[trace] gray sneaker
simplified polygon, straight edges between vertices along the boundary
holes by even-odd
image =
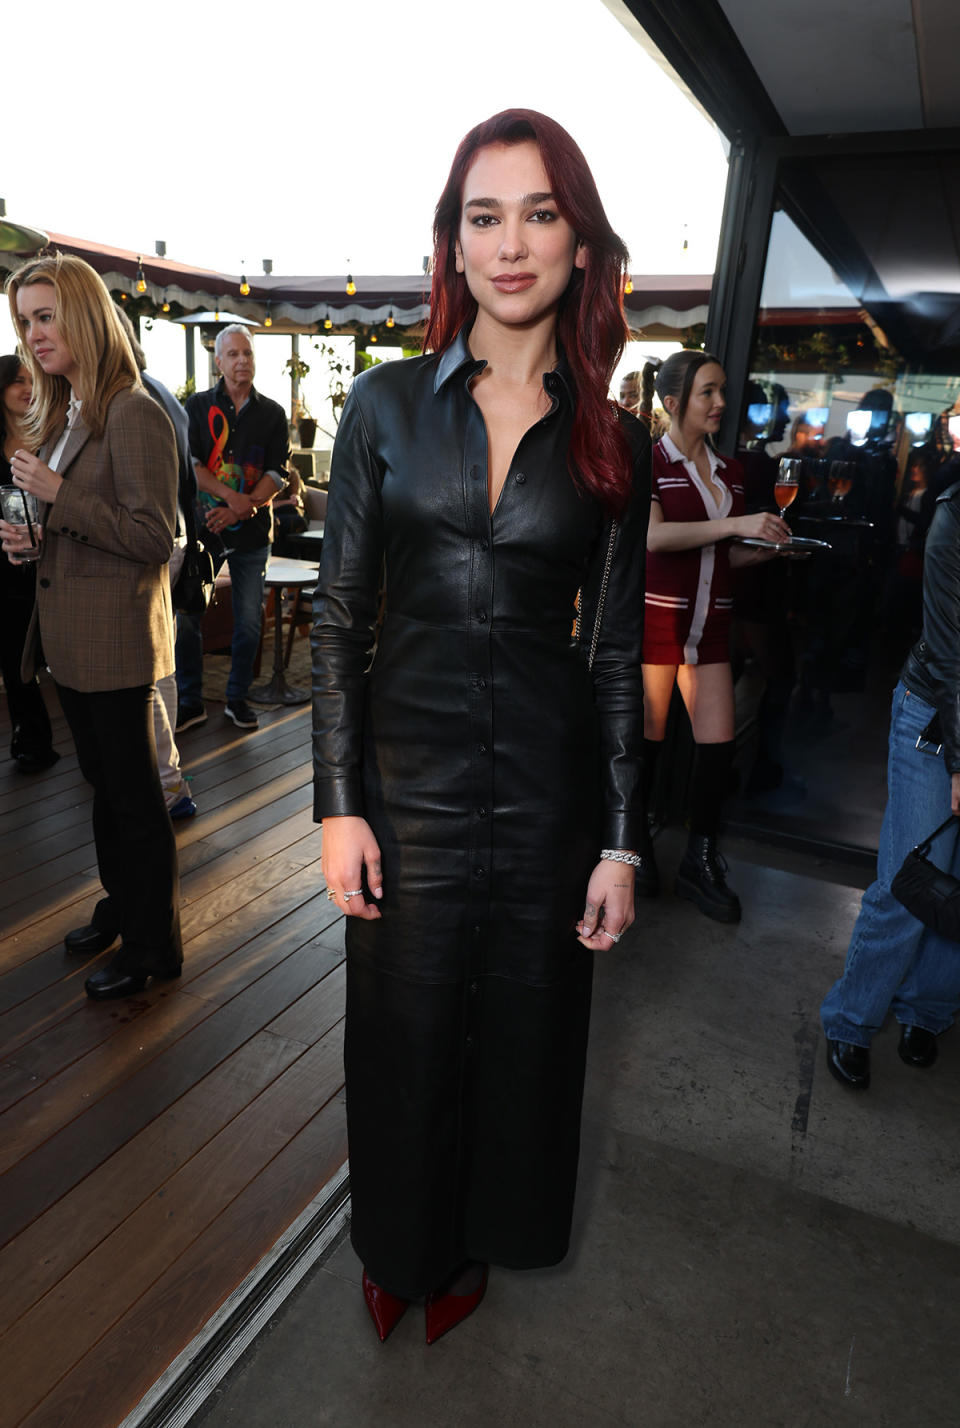
[[[246,730],[256,730],[259,726],[258,715],[245,700],[235,700],[225,706],[225,715],[239,728]]]

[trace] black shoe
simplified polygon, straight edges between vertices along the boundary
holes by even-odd
[[[39,773],[53,766],[60,759],[60,754],[52,748],[43,752],[31,753],[21,753],[14,756],[14,761],[19,771],[28,774]]]
[[[117,941],[118,933],[105,932],[92,925],[86,925],[67,932],[64,938],[64,945],[67,952],[74,955],[90,957],[107,950]]]
[[[259,728],[259,720],[257,714],[245,700],[235,700],[226,705],[224,710],[226,717],[232,720],[239,728],[247,730],[255,730]]]
[[[181,733],[192,727],[201,725],[207,721],[207,714],[203,704],[178,706],[177,720],[174,733]]]
[[[842,1084],[853,1089],[868,1089],[870,1082],[870,1048],[844,1041],[827,1038],[826,1044],[828,1070]]]
[[[927,1068],[933,1065],[937,1059],[938,1051],[935,1034],[920,1026],[903,1024],[898,1049],[899,1056],[905,1064],[918,1068]]]
[[[96,1000],[107,1000],[136,994],[144,991],[151,977],[162,979],[175,979],[181,977],[181,966],[177,964],[158,969],[137,969],[130,966],[129,959],[125,959],[122,948],[107,966],[92,974],[85,982],[85,991],[90,998]]]
[[[738,897],[726,884],[726,862],[716,851],[715,838],[705,835],[691,835],[676,877],[675,892],[677,896],[694,902],[705,915],[722,923],[738,923],[741,918],[741,905]]]

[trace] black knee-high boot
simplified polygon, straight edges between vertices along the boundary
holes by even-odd
[[[644,815],[640,843],[636,850],[642,861],[635,869],[635,890],[639,897],[657,897],[660,891],[660,881],[647,820],[649,814],[651,793],[657,764],[663,742],[645,739],[643,743],[643,753],[641,769],[641,790]]]
[[[690,832],[687,849],[678,871],[675,887],[676,894],[692,901],[708,916],[722,922],[732,923],[740,921],[741,909],[738,897],[725,883],[726,864],[717,852],[716,839],[722,805],[728,790],[735,746],[732,741],[718,744],[697,744],[691,791],[690,816]]]

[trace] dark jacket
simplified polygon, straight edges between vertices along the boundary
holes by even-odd
[[[956,482],[938,497],[924,550],[923,594],[923,634],[908,656],[900,676],[907,688],[937,710],[947,770],[952,774],[960,771],[960,482]]]

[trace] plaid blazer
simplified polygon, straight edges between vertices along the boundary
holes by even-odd
[[[37,598],[25,644],[22,677],[30,678],[39,666],[39,648],[57,683],[82,692],[107,691],[152,683],[174,671],[173,620],[167,565],[173,548],[176,519],[178,461],[173,426],[163,409],[141,388],[118,393],[110,403],[104,435],[95,438],[80,419],[68,437],[57,469],[64,481],[53,503],[42,510],[43,536],[37,570]]]

